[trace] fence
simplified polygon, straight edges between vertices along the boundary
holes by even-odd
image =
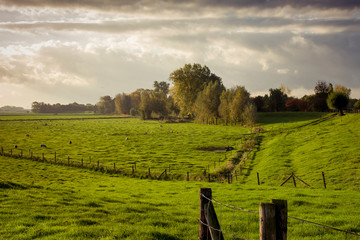
[[[199,240],[224,240],[228,236],[233,239],[286,240],[290,235],[289,239],[350,239],[351,236],[354,239],[360,239],[360,233],[351,232],[322,224],[313,222],[290,216],[288,216],[287,200],[272,200],[271,203],[260,203],[259,212],[237,207],[217,201],[212,198],[212,193],[211,188],[200,188],[200,208],[199,231]],[[230,221],[232,227],[225,231],[220,225],[225,225],[221,220],[221,216],[223,215],[221,207],[225,207],[232,212]],[[247,223],[236,221],[234,212],[244,213],[248,215]],[[216,203],[220,208],[220,217],[217,216],[214,206]],[[315,230],[311,229],[304,230],[304,224],[311,227],[315,227]],[[258,217],[250,223],[250,215]],[[258,230],[255,230],[254,225],[255,221],[257,221]],[[301,226],[295,226],[295,224],[301,224]],[[246,225],[245,228],[239,224]],[[295,231],[292,230],[296,227]],[[235,226],[237,224],[237,230]]]

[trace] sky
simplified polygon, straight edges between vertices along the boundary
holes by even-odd
[[[33,101],[66,104],[75,102],[95,104],[101,96],[109,95],[113,97],[120,92],[130,93],[139,88],[153,88],[153,81],[167,81],[171,72],[189,63],[197,63],[208,66],[211,72],[222,78],[225,87],[243,86],[254,96],[267,94],[270,88],[278,88],[282,85],[291,89],[291,96],[300,97],[306,94],[313,94],[317,81],[324,81],[342,85],[352,89],[351,98],[360,98],[360,0],[312,0],[308,1],[290,0],[103,0],[0,0],[0,106],[9,105],[30,108]]]

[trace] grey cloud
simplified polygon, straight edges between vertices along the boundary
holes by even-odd
[[[297,8],[311,7],[316,8],[337,8],[348,9],[360,6],[358,0],[344,0],[340,1],[328,0],[312,0],[308,1],[288,0],[227,0],[223,1],[213,0],[203,0],[199,1],[183,0],[160,0],[156,1],[144,0],[128,0],[124,1],[110,0],[99,1],[93,0],[49,0],[45,1],[29,0],[1,0],[0,4],[11,6],[40,7],[48,6],[51,7],[80,7],[95,8],[100,10],[113,9],[136,9],[141,10],[159,8],[189,8],[193,9],[207,7],[245,8],[253,7],[262,8],[271,8],[287,6],[291,6]]]

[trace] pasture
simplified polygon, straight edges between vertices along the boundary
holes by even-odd
[[[252,129],[236,126],[212,126],[187,123],[165,123],[125,118],[121,119],[100,119],[72,120],[57,118],[53,116],[37,116],[29,121],[0,121],[0,144],[6,152],[12,149],[14,154],[28,155],[30,149],[34,155],[43,153],[51,159],[56,151],[58,161],[65,160],[69,155],[73,159],[83,159],[89,164],[98,160],[103,164],[112,166],[114,162],[120,167],[130,169],[136,161],[137,171],[146,171],[149,167],[158,174],[170,165],[172,171],[178,174],[178,180],[183,180],[187,171],[196,176],[210,167],[210,172],[227,164],[242,146],[246,137],[253,136],[258,141],[250,157],[243,166],[242,172],[232,184],[201,181],[163,181],[133,178],[81,168],[74,168],[18,158],[0,156],[0,237],[7,239],[197,239],[199,224],[199,188],[211,187],[215,200],[257,212],[260,202],[268,202],[272,199],[284,199],[288,201],[289,215],[353,232],[360,232],[359,187],[359,145],[360,137],[359,114],[350,114],[344,117],[331,117],[318,120],[323,114],[297,113],[279,114],[279,119],[274,113],[260,115],[259,121],[265,132],[255,135],[248,135]],[[223,231],[252,239],[258,239],[258,215],[232,211],[220,206],[215,206]],[[288,239],[358,239],[358,237],[321,228],[289,219]],[[296,188],[290,182],[281,187],[280,183],[293,172],[313,187],[308,187],[299,182]],[[199,148],[234,146],[235,150],[228,152],[198,151]],[[322,170],[327,178],[327,189],[323,189],[321,177]],[[19,116],[0,116],[0,120],[19,120]],[[256,176],[260,172],[261,185],[257,185]],[[47,148],[41,148],[39,144],[46,144]],[[225,239],[232,239],[230,235],[225,235]]]
[[[53,159],[56,151],[57,161],[66,161],[69,155],[73,161],[85,160],[85,164],[95,164],[98,160],[101,165],[110,167],[115,163],[118,168],[130,170],[136,161],[136,171],[148,172],[149,167],[153,173],[159,173],[170,167],[172,173],[179,174],[184,177],[188,171],[192,174],[196,174],[210,167],[214,170],[214,161],[218,166],[225,161],[225,152],[200,151],[196,149],[207,147],[219,147],[223,149],[227,146],[238,147],[243,134],[250,132],[247,128],[200,125],[189,123],[162,123],[155,121],[144,121],[129,118],[115,119],[56,120],[49,119],[45,120],[23,121],[5,121],[0,124],[0,144],[6,152],[12,149],[14,155],[19,155],[21,151],[28,156],[32,153],[40,158],[43,152],[46,158]],[[43,143],[47,148],[41,147]],[[18,146],[15,150],[14,145]]]

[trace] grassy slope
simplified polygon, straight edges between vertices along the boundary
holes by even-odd
[[[353,231],[360,231],[360,224],[358,202],[354,200],[360,198],[360,192],[350,191],[269,187],[265,186],[192,182],[152,181],[114,176],[67,167],[4,157],[0,157],[0,237],[6,239],[32,239],[36,238],[51,239],[196,239],[198,234],[199,194],[199,187],[212,187],[213,197],[222,202],[257,211],[260,202],[269,202],[271,198],[288,200],[289,215]],[[250,222],[250,239],[258,239],[258,215],[230,211],[223,207],[215,206],[224,232],[232,232],[245,237],[248,233],[247,227]],[[323,232],[321,228],[311,227],[289,219],[289,239],[336,239],[343,235],[330,231]]]
[[[256,154],[255,160],[252,163],[252,171],[246,181],[255,181],[257,172],[259,172],[262,182],[268,185],[279,186],[292,172],[306,182],[312,186],[318,188],[322,188],[322,178],[321,171],[325,172],[327,187],[334,189],[342,189],[346,188],[355,189],[360,189],[360,172],[359,168],[360,164],[360,114],[349,114],[345,116],[332,118],[314,125],[308,125],[303,127],[287,128],[290,125],[285,125],[281,132],[269,133],[263,135],[260,149]],[[298,182],[298,185],[304,186],[303,184]],[[286,183],[290,186],[293,183]]]

